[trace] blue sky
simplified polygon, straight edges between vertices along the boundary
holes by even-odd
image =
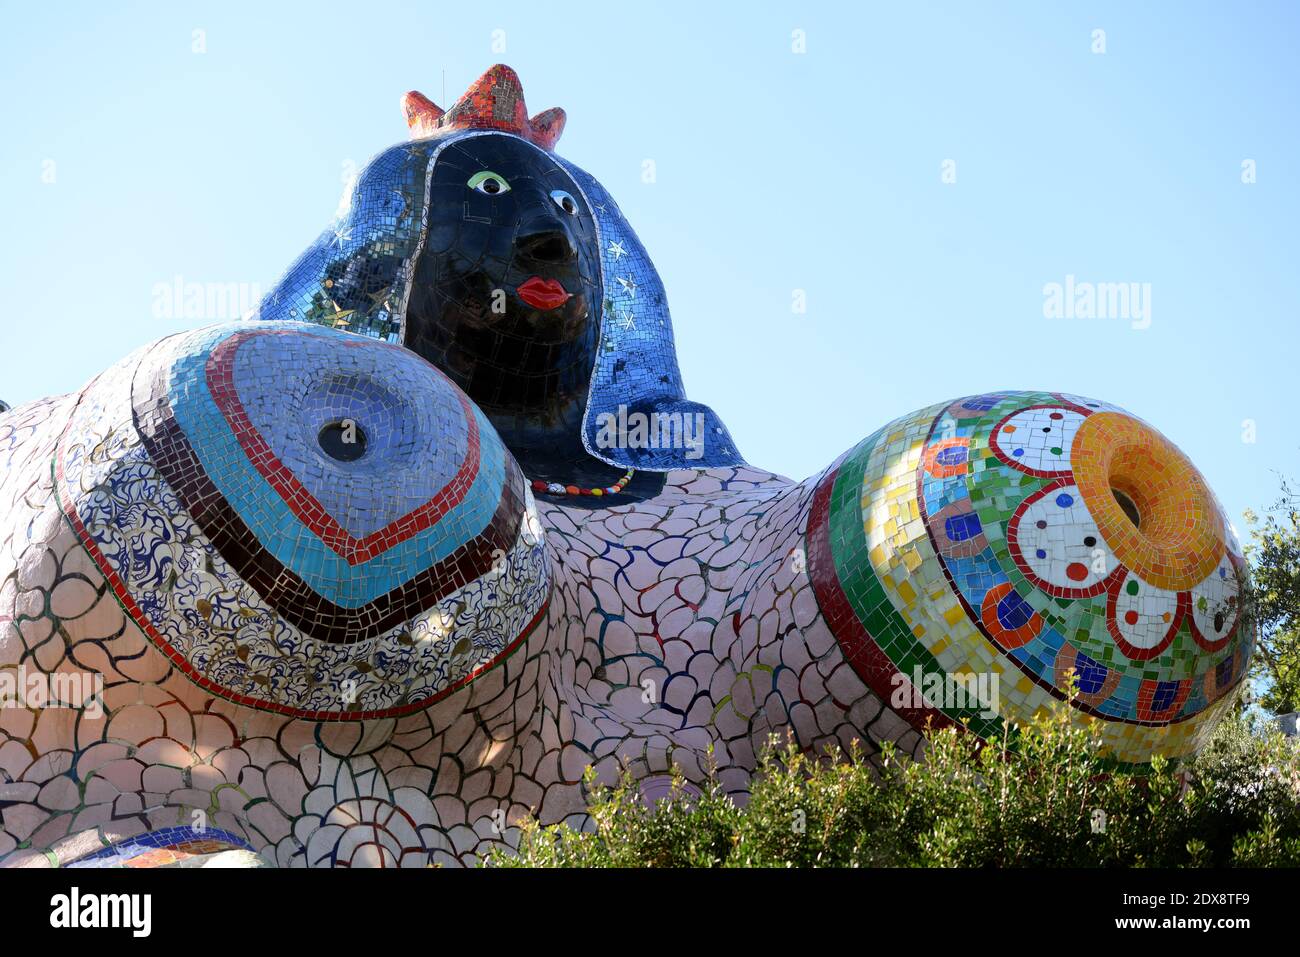
[[[1234,518],[1277,497],[1276,472],[1300,476],[1300,434],[1294,424],[1300,153],[1300,6],[1284,3],[744,4],[717,9],[697,3],[587,5],[392,3],[122,5],[116,9],[6,3],[1,48],[0,200],[8,226],[0,240],[0,285],[12,306],[0,329],[0,397],[14,403],[72,389],[141,343],[222,317],[165,313],[157,286],[176,281],[268,288],[333,215],[347,171],[405,136],[399,94],[416,87],[444,106],[495,61],[518,69],[533,113],[558,104],[570,117],[558,151],[601,178],[647,245],[667,285],[688,393],[718,409],[749,461],[800,479],[894,417],[945,398],[1002,388],[1059,389],[1113,401],[1155,424],[1198,463]],[[1044,285],[1075,282],[1149,284],[1150,320],[1045,317]],[[1243,161],[1253,160],[1256,183],[1242,183]],[[806,313],[792,311],[795,290],[805,291]],[[793,31],[802,30],[807,52],[793,52]]]

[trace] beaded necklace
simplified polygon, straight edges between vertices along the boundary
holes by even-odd
[[[534,492],[555,495],[585,495],[598,496],[618,494],[626,487],[635,474],[633,469],[629,469],[614,485],[608,487],[587,489],[572,485],[565,486],[559,483],[550,483],[540,480],[533,480],[531,484]]]

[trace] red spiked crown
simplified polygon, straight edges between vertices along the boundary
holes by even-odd
[[[447,130],[497,130],[513,133],[546,150],[552,150],[564,128],[567,114],[560,108],[550,108],[530,118],[527,112],[521,83],[515,70],[503,64],[497,64],[485,72],[452,107],[444,111],[419,92],[413,90],[403,95],[402,104],[412,138],[422,138]]]

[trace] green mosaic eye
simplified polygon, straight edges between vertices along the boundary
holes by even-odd
[[[467,183],[467,187],[488,195],[497,195],[508,192],[511,188],[505,178],[491,171],[486,170],[474,174]]]

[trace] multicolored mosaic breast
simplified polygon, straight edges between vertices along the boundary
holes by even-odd
[[[62,508],[133,619],[188,676],[209,691],[250,706],[319,719],[383,716],[414,710],[461,686],[508,654],[539,621],[550,589],[540,526],[522,475],[485,416],[440,371],[401,347],[307,324],[252,321],[170,337],[132,356],[86,387],[62,438],[55,465]]]
[[[959,399],[896,420],[850,451],[818,486],[808,529],[809,567],[821,607],[847,656],[862,679],[913,723],[963,721],[983,737],[1000,733],[1002,722],[1025,720],[1076,686],[1072,704],[1081,716],[1100,721],[1105,743],[1121,761],[1146,761],[1154,754],[1182,755],[1199,747],[1245,674],[1255,637],[1241,614],[1248,573],[1235,535],[1203,478],[1180,451],[1151,426],[1116,407],[1081,397],[1052,393],[1006,392]],[[992,695],[980,698],[949,694],[952,688],[992,688]]]

